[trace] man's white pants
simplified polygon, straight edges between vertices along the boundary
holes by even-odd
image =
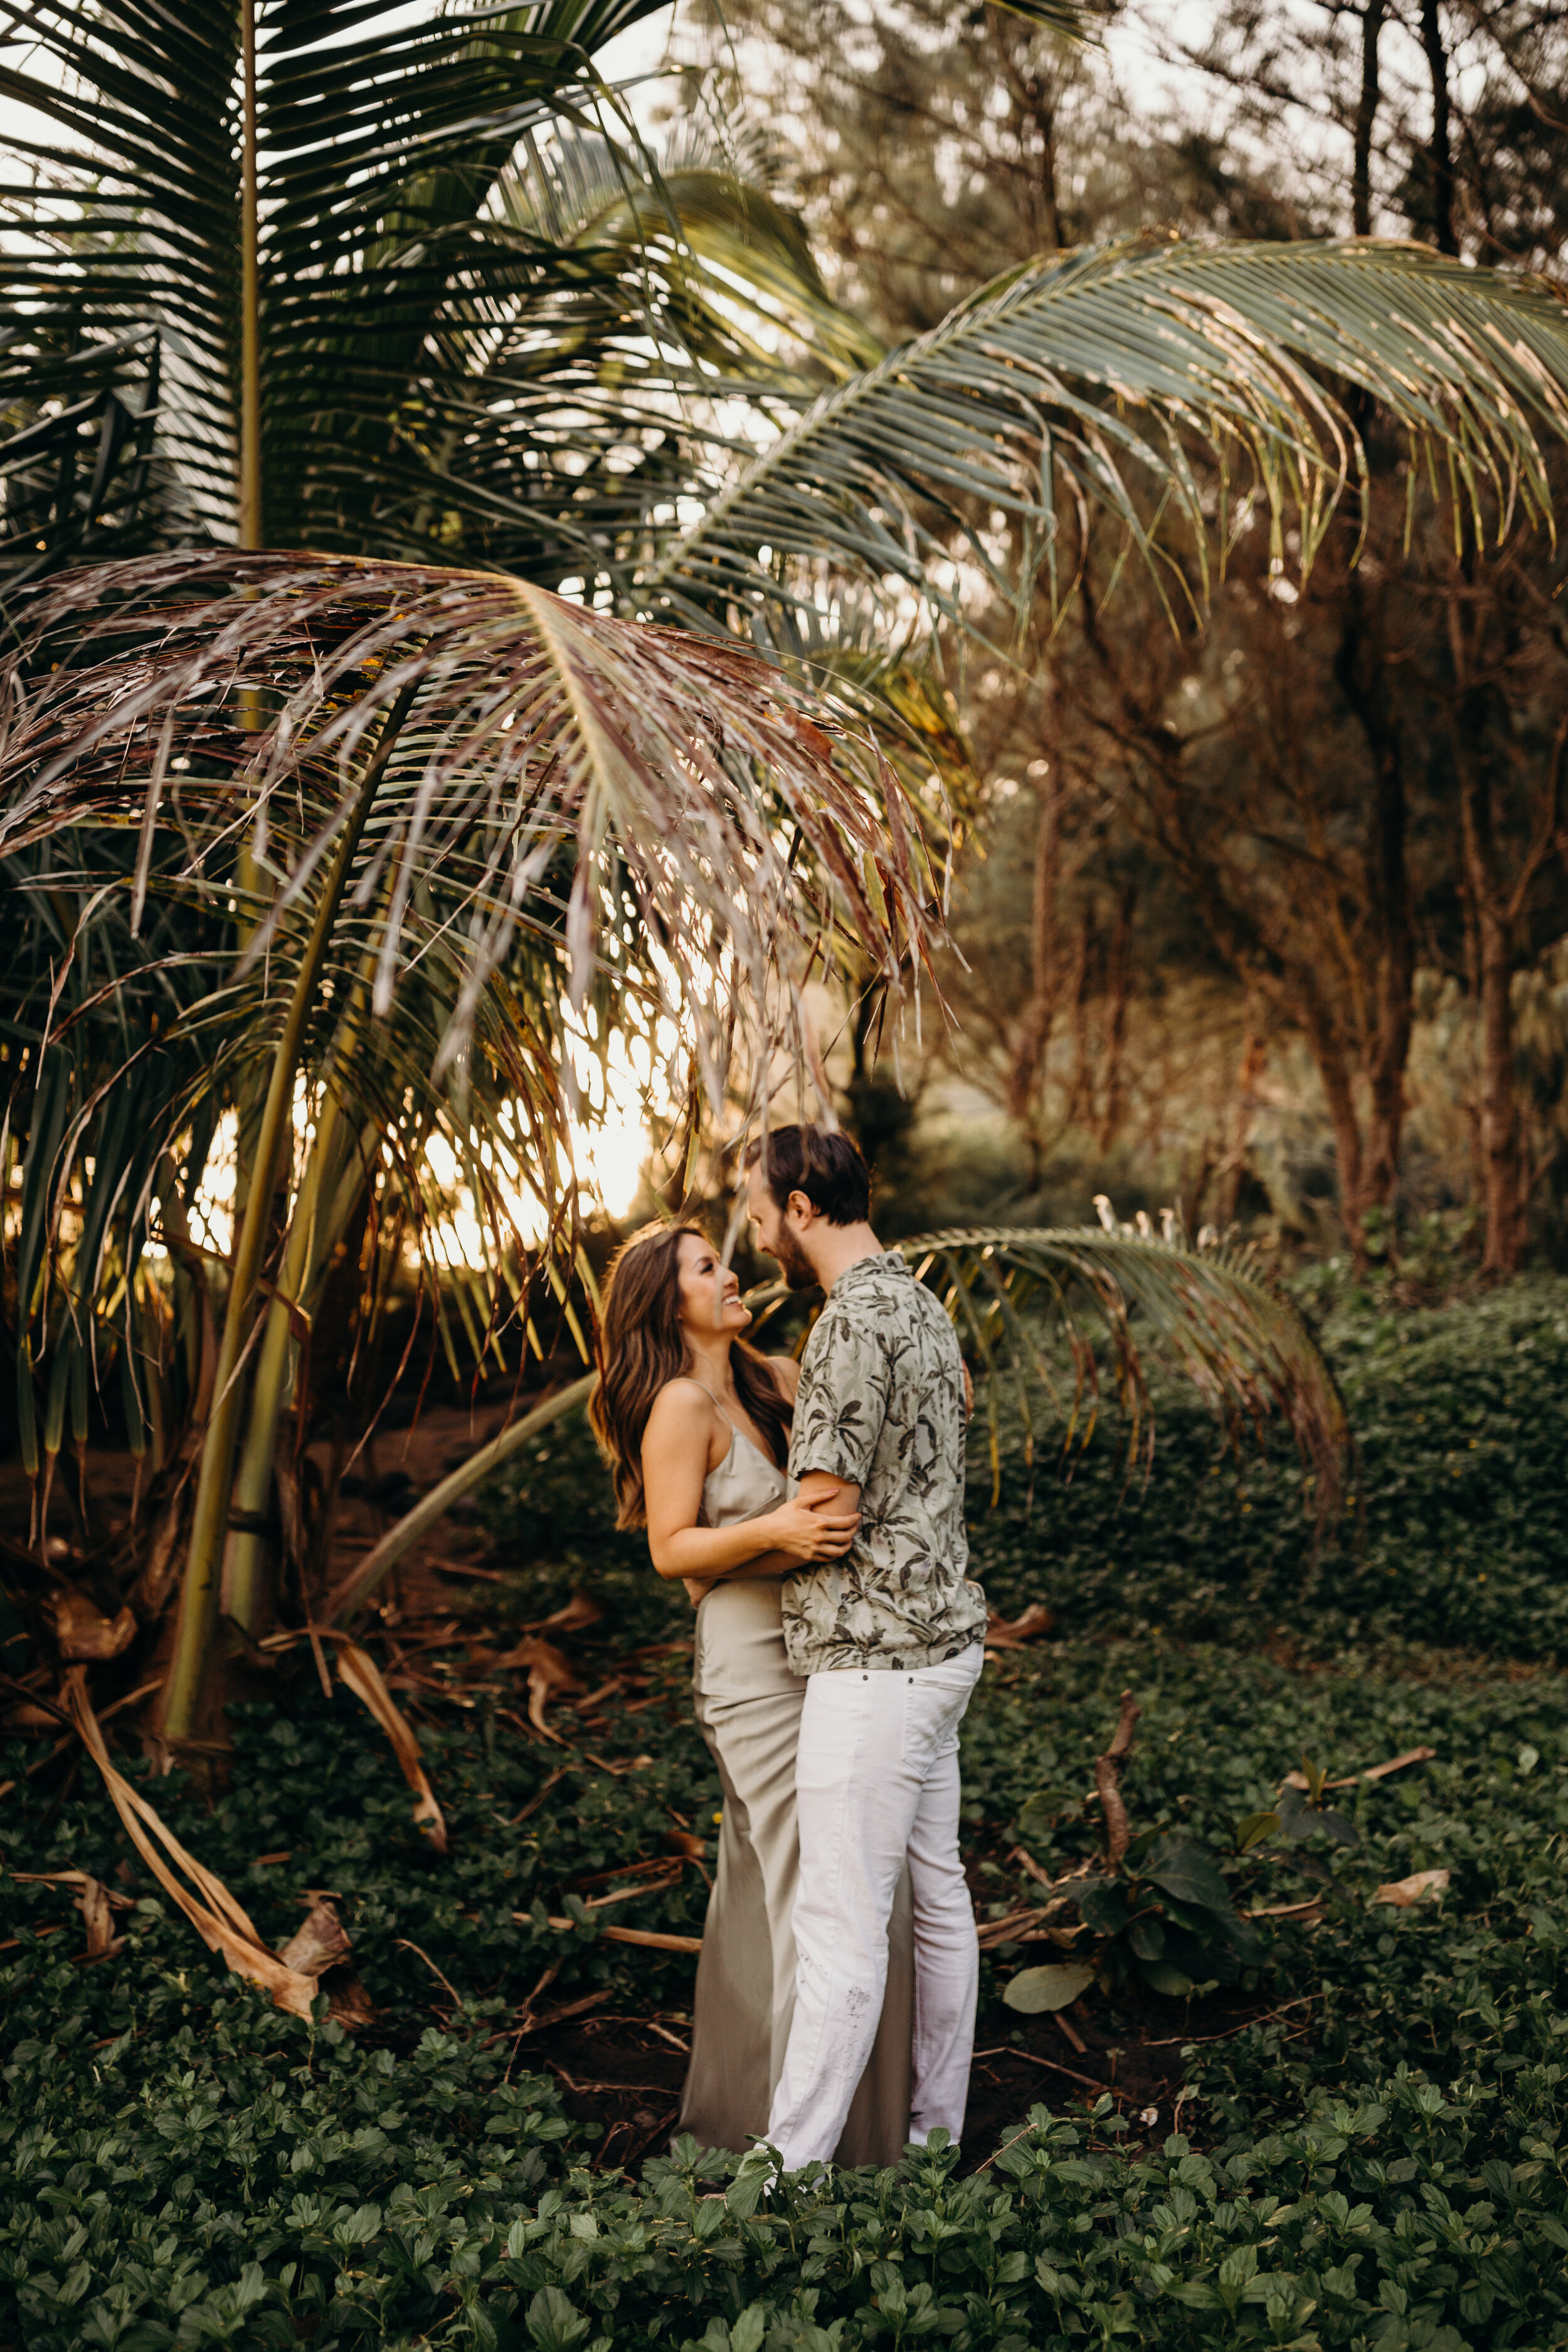
[[[885,1990],[888,1916],[907,1858],[913,1895],[915,1986],[910,2137],[922,2144],[937,2126],[962,2136],[972,2061],[979,1957],[973,1907],[959,1856],[959,1727],[984,1661],[979,1643],[954,1660],[910,1672],[837,1670],[810,1675],[801,1721],[796,1774],[801,1877],[795,1913],[797,1971],[795,2014],[767,2132],[790,2170],[833,2155],[875,2039]]]

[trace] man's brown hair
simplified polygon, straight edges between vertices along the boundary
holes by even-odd
[[[813,1125],[792,1125],[770,1130],[764,1142],[756,1139],[746,1149],[745,1164],[749,1170],[765,1159],[765,1181],[775,1204],[784,1211],[793,1192],[801,1192],[832,1225],[849,1225],[869,1220],[871,1174],[858,1150],[845,1133]]]

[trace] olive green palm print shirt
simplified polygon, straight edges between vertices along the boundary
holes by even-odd
[[[987,1615],[981,1590],[965,1577],[964,1470],[965,1405],[962,1359],[955,1330],[941,1306],[895,1252],[858,1260],[835,1281],[803,1355],[788,1466],[792,1477],[824,1472],[860,1487],[860,1527],[845,1559],[791,1573],[783,1585],[784,1630],[789,1665],[798,1675],[847,1668],[911,1670],[949,1661],[983,1637]]]

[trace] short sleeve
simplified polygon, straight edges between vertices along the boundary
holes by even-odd
[[[789,1462],[790,1475],[798,1479],[816,1470],[863,1487],[870,1472],[886,1412],[889,1370],[886,1355],[867,1318],[829,1308],[820,1319],[805,1354],[795,1412]]]

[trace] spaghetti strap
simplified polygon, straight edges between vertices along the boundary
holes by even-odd
[[[689,1381],[700,1388],[714,1405],[734,1434],[745,1435],[734,1421],[721,1399],[703,1382],[696,1375],[682,1373],[675,1377]]]

